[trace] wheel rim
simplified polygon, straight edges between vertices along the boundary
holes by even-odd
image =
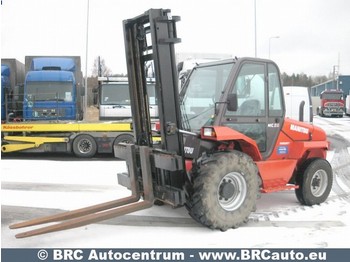
[[[237,209],[241,206],[245,199],[247,194],[247,185],[245,180],[242,174],[235,172],[231,172],[223,177],[219,184],[218,189],[218,201],[221,207],[227,211],[233,211]]]
[[[92,144],[90,140],[87,139],[83,139],[79,142],[78,149],[80,153],[84,153],[85,154],[90,152],[92,148]]]
[[[327,174],[325,170],[319,170],[315,172],[311,179],[311,183],[310,185],[312,194],[316,197],[319,197],[323,195],[327,188],[328,180],[328,178]]]

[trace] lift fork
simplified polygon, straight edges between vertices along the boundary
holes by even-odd
[[[34,219],[16,224],[10,225],[10,229],[15,229],[54,222],[61,222],[51,225],[18,234],[17,233],[16,238],[23,238],[58,231],[75,228],[89,224],[98,222],[120,216],[140,210],[150,208],[153,204],[154,198],[152,182],[151,169],[149,158],[151,148],[144,146],[140,146],[139,151],[141,167],[141,171],[143,184],[143,200],[139,201],[141,197],[141,193],[137,181],[137,171],[135,166],[130,162],[136,160],[136,150],[134,145],[127,145],[125,148],[125,153],[127,157],[127,163],[129,168],[129,172],[132,192],[131,196],[116,200],[79,209],[45,217]]]

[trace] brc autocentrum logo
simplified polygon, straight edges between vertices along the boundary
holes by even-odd
[[[151,261],[185,261],[185,252],[169,251],[157,251],[153,250],[147,251],[125,251],[125,252],[110,250],[106,251],[90,250],[79,250],[81,249],[72,250],[66,249],[62,250],[58,249],[53,249],[53,260],[62,261],[78,261],[84,259],[88,261]]]
[[[250,249],[244,249],[235,251],[225,250],[217,250],[209,251],[198,249],[195,250],[187,249],[183,251],[179,250],[164,250],[160,251],[152,250],[114,250],[82,249],[53,249],[48,251],[43,249],[38,251],[37,256],[40,260],[61,261],[327,261],[327,251],[320,251],[300,250],[302,251],[288,250]]]

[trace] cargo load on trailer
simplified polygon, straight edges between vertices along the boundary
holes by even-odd
[[[24,72],[24,64],[15,59],[11,58],[10,59],[3,58],[1,61],[1,122],[16,121],[20,121],[23,117],[23,86],[25,73]]]
[[[127,77],[98,77],[99,86],[97,87],[98,93],[99,120],[118,120],[129,119],[132,117],[130,100],[129,85]],[[151,78],[147,78],[148,94],[149,104],[151,117],[155,119],[158,118],[158,110],[157,99],[155,93],[155,80]]]
[[[83,96],[82,76],[80,68],[80,57],[48,57],[26,56],[26,76],[24,86],[21,90],[22,99],[17,111],[16,118],[12,117],[12,121],[4,121],[1,127],[2,135],[2,143],[1,152],[5,154],[14,152],[29,153],[40,153],[44,152],[72,154],[81,158],[90,158],[98,154],[106,153],[113,154],[115,145],[122,143],[133,143],[135,139],[132,132],[132,122],[130,104],[122,117],[116,118],[110,118],[106,121],[97,122],[81,121],[84,113],[82,100]],[[3,66],[3,88],[8,89],[8,83],[9,67]],[[114,92],[121,94],[114,88],[104,93],[106,102],[114,97]],[[151,125],[152,133],[157,129],[156,124],[154,121]],[[130,93],[127,85],[122,95],[126,96]],[[159,138],[154,138],[154,144],[158,143]],[[126,98],[127,102],[130,103],[130,99]],[[7,105],[12,105],[8,101]],[[4,104],[5,112],[7,108]]]
[[[84,116],[83,102],[84,90],[82,82],[82,77],[80,57],[76,56],[71,57],[29,56],[25,57],[26,76],[24,86],[23,117],[23,121],[52,120],[82,120]]]

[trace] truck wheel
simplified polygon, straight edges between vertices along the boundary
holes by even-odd
[[[231,152],[217,153],[203,161],[196,174],[193,183],[193,191],[186,204],[190,215],[197,221],[210,228],[224,231],[230,228],[237,228],[243,223],[247,221],[249,215],[255,209],[258,192],[258,170],[252,159],[247,155],[237,151]]]
[[[296,184],[299,185],[299,188],[295,190],[296,197],[301,204],[310,206],[324,202],[327,198],[331,190],[333,181],[333,176],[332,169],[330,165],[327,160],[321,159],[313,159],[305,163],[296,177]]]
[[[119,135],[116,139],[115,138],[114,145],[118,145],[120,143],[125,143],[129,144],[130,143],[134,143],[134,139],[133,135],[127,134],[123,134]]]
[[[80,135],[76,137],[73,142],[73,151],[76,156],[82,158],[88,158],[92,157],[96,154],[97,150],[97,146],[96,142],[93,137],[92,137],[89,135]]]
[[[113,146],[113,153],[114,151],[114,146],[118,145],[120,143],[128,143],[126,144],[134,143],[134,139],[133,135],[127,134],[123,134],[119,135],[114,141]]]

